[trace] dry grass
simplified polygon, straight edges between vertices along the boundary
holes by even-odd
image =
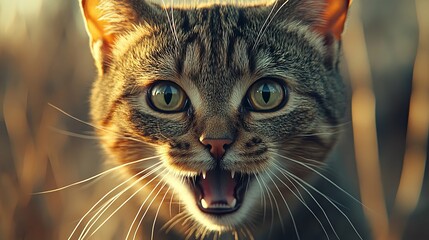
[[[375,97],[372,85],[371,69],[370,67],[362,22],[358,18],[360,11],[360,7],[359,2],[355,2],[354,8],[355,14],[349,18],[349,28],[344,40],[344,55],[347,60],[352,89],[352,120],[356,163],[362,202],[366,207],[364,210],[373,231],[373,239],[384,239],[387,235],[389,226],[381,175],[376,127],[376,109]]]
[[[76,1],[32,0],[0,0],[0,233],[0,239],[65,239],[90,203],[102,194],[89,185],[73,188],[52,194],[36,195],[31,193],[65,185],[91,176],[100,171],[102,159],[96,141],[72,136],[68,132],[91,135],[91,128],[71,119],[48,105],[53,104],[81,119],[87,120],[89,90],[95,73],[87,39]],[[418,21],[413,1],[398,0],[356,1],[351,10],[351,16],[344,40],[346,81],[351,83],[353,132],[346,131],[342,145],[346,147],[339,153],[344,160],[344,176],[354,176],[357,169],[362,200],[368,208],[367,215],[373,229],[374,239],[429,239],[429,203],[427,153],[428,126],[429,68],[428,16],[423,10],[429,9],[427,0],[417,0]],[[104,236],[108,236],[122,226],[113,220],[103,231]]]

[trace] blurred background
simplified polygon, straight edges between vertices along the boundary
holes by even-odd
[[[32,193],[62,186],[90,177],[102,170],[102,155],[96,140],[90,137],[93,129],[67,116],[48,104],[49,103],[84,121],[88,121],[88,102],[91,85],[95,75],[95,69],[89,49],[88,40],[77,1],[31,0],[0,0],[0,239],[66,239],[77,222],[89,207],[90,199],[97,199],[102,195],[89,184],[49,194],[36,195]],[[366,213],[373,229],[374,239],[429,239],[429,172],[427,162],[427,151],[429,108],[429,18],[423,14],[424,9],[429,10],[428,0],[355,0],[350,10],[348,24],[343,38],[344,56],[342,64],[344,78],[351,95],[350,112],[337,153],[343,160],[341,174],[354,184],[364,204],[372,210]],[[102,231],[115,231],[115,227],[104,227]],[[74,133],[86,135],[78,137]]]

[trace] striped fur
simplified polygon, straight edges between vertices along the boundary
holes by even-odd
[[[339,43],[331,34],[324,35],[317,31],[327,20],[322,18],[325,1],[307,0],[276,1],[269,3],[257,3],[246,6],[226,4],[202,5],[197,7],[180,5],[172,11],[170,6],[145,2],[141,0],[99,0],[99,15],[107,35],[113,36],[114,41],[92,35],[93,52],[101,51],[106,54],[94,58],[103,68],[99,68],[99,77],[94,84],[91,100],[91,114],[95,125],[102,127],[97,133],[103,137],[102,145],[110,162],[116,165],[159,154],[167,172],[163,181],[176,190],[174,198],[180,200],[191,217],[187,222],[191,228],[190,238],[202,238],[220,234],[222,239],[229,239],[228,231],[245,239],[253,237],[264,240],[270,231],[270,239],[297,238],[286,205],[279,206],[279,222],[274,204],[261,207],[261,189],[256,181],[252,181],[242,207],[235,213],[220,217],[209,216],[199,211],[189,188],[181,180],[213,168],[216,164],[205,147],[200,143],[199,138],[204,135],[213,138],[230,138],[234,140],[220,165],[227,170],[252,174],[258,174],[280,204],[286,198],[294,215],[298,215],[298,224],[315,221],[314,217],[304,209],[292,191],[278,182],[280,190],[271,181],[275,173],[280,174],[275,166],[279,165],[308,181],[318,175],[302,166],[288,162],[278,155],[286,156],[303,162],[322,165],[336,140],[345,105],[343,85],[338,68]],[[256,81],[265,77],[274,77],[285,82],[289,91],[288,101],[285,106],[277,111],[266,113],[248,111],[243,106],[243,100],[250,86]],[[145,100],[149,86],[160,79],[174,82],[184,90],[189,98],[191,106],[187,111],[169,114],[154,111]],[[333,225],[342,224],[334,228],[343,239],[358,239],[350,225],[344,226],[342,218],[338,223],[333,219]],[[157,231],[161,239],[177,239],[177,234],[184,237],[189,233],[176,225],[171,232]],[[322,239],[325,235],[321,228],[316,226],[311,234],[301,229],[298,234],[303,239]],[[152,219],[143,220],[143,239],[149,238]],[[160,211],[159,221],[161,226],[171,219],[167,211]],[[276,221],[258,222],[264,211]],[[129,177],[146,166],[142,165],[128,170]],[[340,214],[335,210],[325,206],[329,214],[335,217]],[[324,222],[329,236],[333,237],[335,232]],[[308,203],[318,212],[317,205]]]

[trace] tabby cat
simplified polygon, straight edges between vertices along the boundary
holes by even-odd
[[[344,90],[338,67],[341,37],[350,0],[279,0],[266,3],[254,2],[229,2],[177,4],[171,2],[140,0],[80,0],[90,40],[91,51],[98,71],[98,78],[94,83],[91,100],[91,117],[109,163],[113,166],[120,178],[117,195],[107,194],[102,208],[107,209],[114,200],[123,195],[129,196],[123,204],[133,204],[129,199],[137,199],[132,223],[125,226],[127,234],[124,238],[163,239],[368,239],[366,228],[361,214],[360,203],[334,182],[334,178],[323,171],[330,162],[325,159],[335,143],[345,108]],[[84,232],[91,233],[99,224],[85,226]]]

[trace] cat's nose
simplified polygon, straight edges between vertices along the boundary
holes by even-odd
[[[202,144],[209,148],[210,149],[210,153],[216,160],[220,160],[222,158],[225,153],[225,152],[228,147],[228,146],[234,141],[228,138],[205,138],[200,140]]]

